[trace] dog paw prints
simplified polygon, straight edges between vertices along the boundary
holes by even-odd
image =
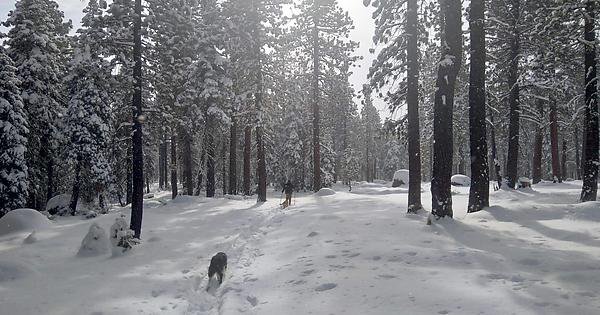
[[[252,307],[256,307],[254,306],[258,305],[258,299],[254,296],[247,296],[246,299],[250,304]]]

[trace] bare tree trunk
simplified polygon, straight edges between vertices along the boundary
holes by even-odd
[[[214,137],[212,133],[213,129],[209,119],[206,126],[207,129],[205,133],[206,159],[206,178],[206,197],[211,198],[215,196],[215,176],[214,143]]]
[[[580,150],[580,146],[579,127],[578,129],[577,123],[574,127],[574,132],[575,158],[576,170],[575,179],[580,180],[581,178],[581,163]]]
[[[313,53],[312,57],[313,61],[312,96],[313,131],[313,191],[316,192],[320,190],[322,185],[321,180],[320,132],[320,110],[319,105],[320,93],[319,88],[320,66],[319,34],[319,28],[318,30],[319,21],[317,1],[315,1],[313,5],[315,9],[313,15],[313,24],[312,37]]]
[[[178,171],[177,160],[177,139],[175,135],[174,134],[171,138],[171,183],[172,199],[176,198],[178,194],[178,179],[177,175]]]
[[[520,89],[518,81],[519,74],[520,44],[520,36],[518,26],[520,11],[520,0],[512,0],[511,14],[513,18],[511,27],[512,37],[510,45],[510,61],[508,77],[508,83],[510,88],[509,101],[509,132],[508,147],[507,170],[508,187],[515,188],[518,177],[519,138],[520,126],[520,103],[519,99]]]
[[[229,189],[228,193],[231,195],[237,195],[237,121],[234,116],[232,119],[232,124],[230,128],[230,136],[229,159]]]
[[[79,198],[81,182],[81,158],[78,157],[75,168],[75,179],[73,185],[72,191],[69,208],[72,216],[75,216],[76,214],[77,209],[77,205]]]
[[[437,218],[453,216],[450,178],[452,171],[453,149],[453,129],[452,122],[455,86],[458,73],[461,67],[462,45],[461,10],[461,0],[448,0],[441,2],[443,15],[444,33],[442,58],[439,62],[434,107],[434,146],[433,177],[431,185],[432,201],[432,214]]]
[[[561,174],[564,181],[568,176],[567,175],[567,157],[568,159],[567,150],[567,142],[564,138],[562,144],[561,168]]]
[[[194,192],[193,177],[193,169],[192,165],[193,161],[192,156],[192,140],[188,132],[182,129],[180,131],[180,136],[182,140],[183,150],[183,157],[182,161],[183,165],[183,176],[184,190],[186,195],[192,196]]]
[[[541,99],[537,99],[537,106],[538,114],[540,118],[536,126],[536,131],[534,143],[534,148],[532,164],[532,180],[534,185],[541,182],[542,176],[542,165],[543,143],[543,130],[542,126],[544,114],[543,107],[544,101]]]
[[[471,176],[472,182],[470,188],[468,213],[480,211],[485,207],[489,206],[489,179],[487,159],[487,155],[488,149],[487,144],[486,117],[486,91],[485,78],[486,74],[485,65],[486,61],[485,28],[485,0],[471,0],[470,7],[470,30],[471,48],[469,100],[469,123],[471,166]]]
[[[251,196],[251,153],[252,149],[251,138],[251,126],[246,126],[244,133],[244,153],[243,176],[243,190],[245,196]]]
[[[585,148],[583,152],[584,162],[582,167],[584,171],[582,193],[580,198],[582,202],[597,200],[598,179],[599,151],[599,131],[597,75],[597,67],[596,44],[595,25],[596,7],[595,2],[591,0],[587,0],[586,6],[584,43],[585,47],[585,81],[586,85],[585,96],[586,105],[585,112]]]
[[[491,126],[490,135],[491,144],[492,148],[491,148],[493,171],[496,180],[499,188],[502,186],[501,167],[499,159],[497,152],[496,140],[495,129],[496,128],[494,120],[494,114],[490,109],[489,114]]]
[[[551,100],[550,116],[551,148],[552,168],[553,178],[553,182],[562,182],[562,177],[560,168],[559,151],[558,127],[557,116],[557,111],[556,100]]]

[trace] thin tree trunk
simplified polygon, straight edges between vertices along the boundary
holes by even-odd
[[[193,161],[192,156],[192,139],[187,131],[180,131],[183,147],[183,178],[185,194],[191,196],[193,195],[194,186],[193,183],[193,169],[192,165]]]
[[[221,144],[221,169],[222,189],[222,194],[225,195],[227,194],[227,167],[226,163],[227,159],[227,145],[226,138],[224,137]]]
[[[558,126],[557,115],[557,111],[556,100],[551,101],[550,115],[551,148],[552,168],[553,178],[553,182],[562,182],[562,178],[560,166],[559,151]]]
[[[78,158],[76,163],[75,170],[75,179],[73,185],[72,191],[69,208],[72,216],[75,216],[76,214],[77,209],[77,205],[79,198],[81,182],[81,158]]]
[[[479,211],[489,206],[489,179],[487,159],[487,155],[488,149],[487,145],[486,116],[486,86],[485,82],[486,74],[485,65],[486,61],[485,28],[485,0],[471,0],[470,7],[470,31],[471,49],[470,72],[469,103],[469,123],[471,166],[471,176],[472,182],[470,188],[468,211],[469,213]]]
[[[512,0],[512,7],[511,14],[513,18],[511,27],[512,37],[510,45],[510,62],[508,74],[508,82],[510,90],[509,97],[509,130],[508,147],[507,170],[508,187],[515,188],[517,182],[518,176],[519,137],[520,127],[520,103],[519,99],[520,89],[518,81],[519,74],[520,40],[520,36],[518,26],[520,15],[520,0]]]
[[[162,191],[165,187],[165,173],[163,168],[164,160],[165,162],[164,142],[159,143],[159,159],[158,163],[159,167],[159,189]]]
[[[178,194],[178,177],[177,172],[178,174],[177,157],[177,138],[175,135],[171,136],[171,168],[170,166],[171,172],[171,185],[172,199],[176,198]]]
[[[581,167],[580,148],[579,129],[577,125],[577,123],[574,127],[574,132],[575,158],[576,170],[575,179],[580,180],[581,178]]]
[[[233,116],[232,120],[232,124],[230,128],[230,136],[229,159],[229,189],[228,193],[231,195],[237,195],[237,122]]]
[[[567,179],[567,157],[568,159],[567,150],[567,142],[564,138],[562,144],[561,168],[561,173],[563,180]]]
[[[491,126],[490,131],[491,148],[493,171],[496,180],[499,188],[502,186],[501,167],[497,152],[494,117],[493,113],[490,109],[489,114]]]
[[[313,148],[313,191],[316,192],[320,190],[322,185],[321,180],[320,131],[320,114],[319,101],[320,95],[319,88],[320,66],[319,32],[318,27],[319,23],[318,8],[318,3],[316,0],[313,4],[314,8],[313,19],[312,40],[313,52],[312,56],[313,62],[312,93],[313,134],[312,142]]]
[[[453,216],[450,178],[452,171],[453,147],[453,130],[452,121],[454,101],[454,94],[457,76],[461,67],[462,45],[461,12],[461,0],[446,0],[441,3],[444,17],[444,40],[442,58],[439,62],[434,107],[434,146],[433,177],[431,185],[432,201],[432,214],[437,218]]]
[[[214,137],[212,133],[212,125],[209,121],[206,127],[207,129],[205,133],[206,160],[206,197],[211,198],[215,196],[215,171],[214,148]]]
[[[542,176],[542,165],[543,143],[543,130],[542,126],[544,119],[544,109],[543,111],[544,100],[540,99],[536,99],[537,107],[538,114],[540,118],[536,125],[536,131],[534,143],[534,148],[532,164],[532,180],[534,185],[541,182]]]
[[[244,133],[244,144],[243,179],[243,190],[245,196],[251,196],[251,150],[252,152],[251,143],[251,137],[252,131],[251,126],[246,126]]]
[[[598,105],[596,40],[595,29],[595,22],[596,6],[594,1],[588,0],[586,6],[584,43],[585,47],[585,81],[586,85],[585,96],[586,105],[585,112],[585,148],[583,154],[584,158],[583,169],[583,184],[581,198],[581,202],[594,201],[597,199],[599,158],[599,118]]]
[[[126,184],[126,204],[132,204],[133,188],[132,157],[131,153],[131,149],[132,148],[128,147],[127,152],[126,167],[127,171]]]

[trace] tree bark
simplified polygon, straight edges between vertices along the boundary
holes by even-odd
[[[232,124],[230,128],[230,136],[229,159],[229,187],[228,194],[233,195],[237,195],[237,122],[234,116],[232,119]]]
[[[562,182],[562,178],[560,166],[559,149],[558,128],[557,113],[557,109],[556,100],[551,101],[550,115],[550,130],[551,134],[550,138],[551,142],[551,152],[552,164],[553,182],[556,183],[556,182],[560,183]]]
[[[171,168],[170,166],[171,172],[171,185],[172,199],[176,198],[178,194],[178,177],[177,172],[178,174],[177,157],[177,138],[175,135],[171,136]]]
[[[432,214],[437,218],[453,216],[450,178],[452,171],[453,149],[453,130],[452,121],[454,101],[454,94],[457,76],[461,66],[462,44],[461,13],[461,0],[446,0],[441,2],[443,18],[444,39],[442,56],[438,66],[434,107],[434,129],[433,176],[431,185],[432,201]]]
[[[518,27],[520,16],[520,0],[512,0],[511,14],[513,18],[511,28],[512,36],[510,46],[510,62],[508,74],[508,82],[510,90],[509,97],[509,132],[508,145],[507,168],[507,178],[508,186],[512,188],[516,187],[518,176],[519,137],[520,127],[520,99],[519,101],[520,88],[518,80],[519,76],[520,42],[520,35]]]
[[[252,149],[251,138],[252,131],[251,126],[246,126],[244,133],[244,159],[243,164],[243,190],[245,196],[251,196],[251,153]]]
[[[567,161],[568,157],[567,150],[567,141],[564,139],[563,138],[562,145],[561,165],[561,174],[564,181],[568,176],[567,175]]]
[[[497,152],[496,140],[495,129],[496,128],[494,120],[494,114],[490,109],[489,114],[491,126],[490,131],[491,148],[493,171],[496,180],[499,188],[502,186],[501,167]]]
[[[215,196],[215,161],[214,157],[215,155],[214,140],[212,124],[209,117],[206,127],[207,129],[205,133],[206,160],[206,197],[211,198]]]
[[[75,168],[75,179],[73,185],[72,191],[69,208],[72,216],[75,216],[76,214],[77,209],[77,205],[79,198],[81,182],[81,158],[78,157]]]
[[[471,182],[469,198],[468,213],[477,212],[489,206],[489,179],[487,159],[487,155],[488,149],[487,145],[486,116],[486,86],[485,82],[486,74],[485,16],[485,0],[471,0],[470,6],[470,31],[471,49],[470,72],[469,101],[469,123],[471,166]]]
[[[597,200],[598,179],[599,155],[599,131],[597,75],[596,39],[595,30],[595,21],[596,7],[595,2],[591,0],[587,0],[586,5],[585,26],[585,73],[584,71],[586,85],[585,90],[585,99],[586,103],[585,114],[585,148],[583,152],[584,157],[583,170],[583,184],[581,198],[582,202]]]
[[[579,129],[577,125],[577,123],[574,128],[574,136],[575,154],[575,158],[576,170],[575,179],[580,180],[581,180],[581,167],[580,148],[580,144]]]
[[[227,194],[227,167],[226,163],[227,159],[227,144],[226,140],[227,140],[224,136],[221,142],[221,168],[222,190],[222,194],[225,195]]]
[[[320,94],[319,89],[320,67],[319,31],[318,27],[319,23],[318,8],[318,2],[316,1],[312,3],[314,8],[313,19],[312,39],[313,51],[312,59],[313,63],[312,94],[313,133],[313,180],[313,191],[316,192],[320,190],[322,185],[321,179],[320,132],[320,113],[319,102]]]
[[[135,0],[135,15],[133,35],[134,46],[133,53],[133,58],[135,63],[133,71],[134,83],[133,105],[134,109],[133,120],[133,129],[132,138],[133,146],[132,150],[133,156],[132,161],[133,191],[131,211],[131,220],[130,227],[134,232],[134,238],[141,238],[141,231],[143,212],[143,200],[144,172],[143,153],[142,110],[142,41],[141,37],[142,15],[142,5],[141,0]]]
[[[541,99],[537,99],[537,108],[540,119],[536,125],[536,131],[534,143],[534,148],[532,164],[532,180],[533,184],[541,183],[542,175],[542,166],[543,144],[543,128],[542,128],[544,113],[543,109],[544,101]]]
[[[192,165],[193,161],[192,156],[192,140],[188,132],[184,130],[180,131],[183,147],[183,155],[182,159],[183,167],[183,174],[184,190],[186,195],[192,196],[194,192],[193,177],[193,169]]]
[[[165,143],[161,142],[159,145],[159,163],[158,161],[159,167],[159,189],[162,190],[166,187],[165,182],[166,184],[165,175],[166,175],[163,166],[164,162],[165,164],[166,152],[164,151],[165,147]]]

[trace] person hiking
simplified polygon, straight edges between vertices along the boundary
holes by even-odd
[[[282,193],[284,193],[285,191],[286,198],[283,204],[282,203],[283,208],[285,208],[289,206],[291,204],[293,191],[294,191],[294,187],[290,180],[288,180],[286,184],[283,186]]]

